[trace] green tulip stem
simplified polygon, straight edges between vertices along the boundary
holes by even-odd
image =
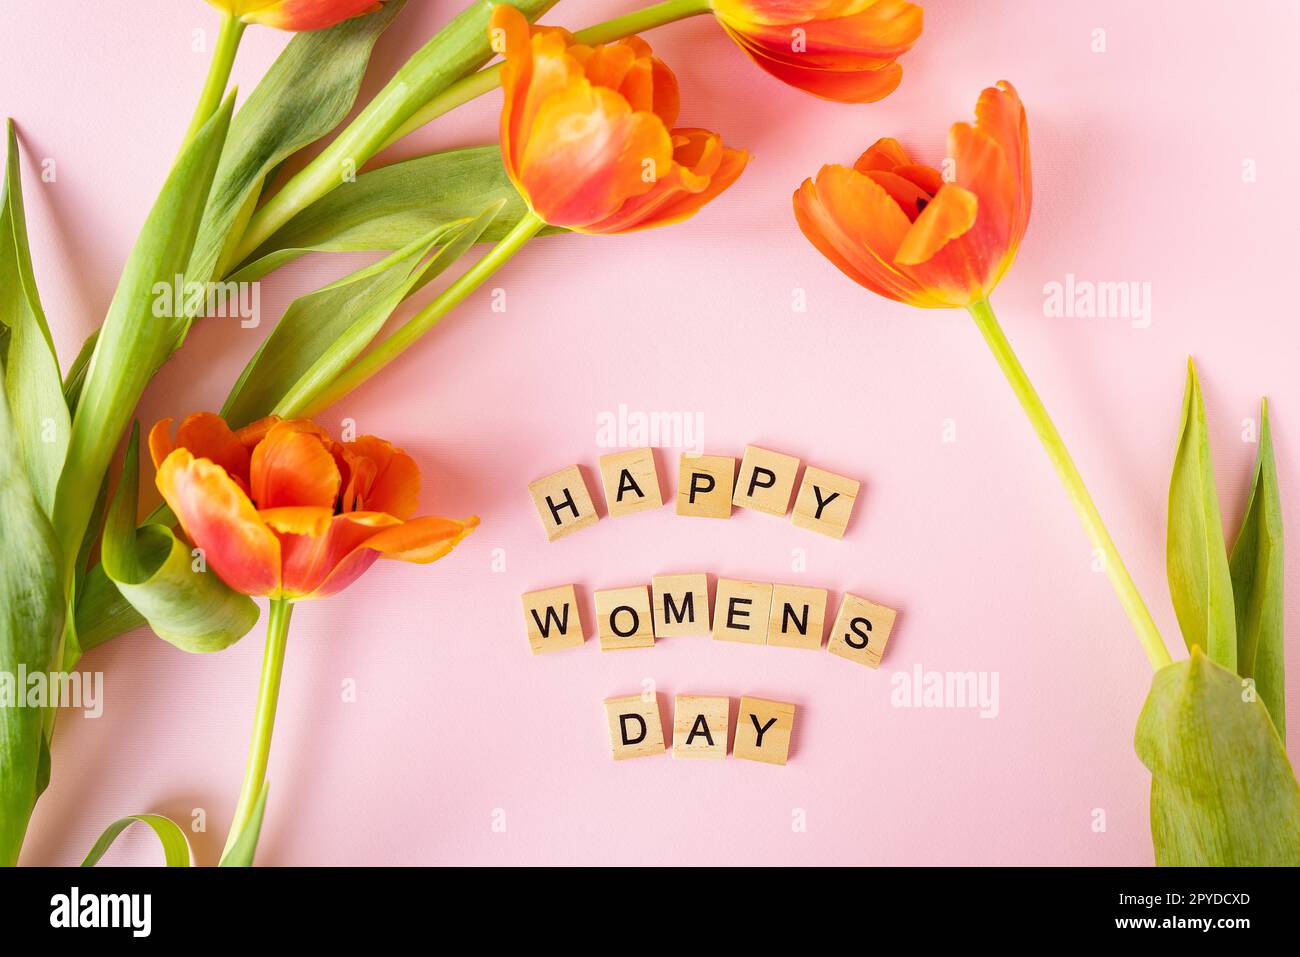
[[[1033,427],[1095,547],[1102,553],[1105,571],[1137,633],[1138,638],[1153,668],[1157,670],[1171,663],[1171,658],[1145,604],[1132,579],[1061,437],[999,324],[989,303],[985,300],[971,305],[968,309]]]
[[[400,328],[340,375],[323,390],[305,401],[303,408],[284,410],[286,416],[311,417],[351,392],[388,365],[419,339],[509,260],[546,224],[530,210],[492,249]]]
[[[221,104],[224,97],[233,65],[246,24],[238,18],[230,14],[224,14],[223,19],[207,77],[192,119],[183,142],[188,144]]]
[[[274,599],[270,602],[266,642],[258,694],[253,730],[245,776],[223,854],[223,858],[230,851],[251,819],[265,780],[283,668],[292,604],[288,599]]]

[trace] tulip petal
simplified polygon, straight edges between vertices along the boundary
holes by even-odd
[[[262,440],[272,427],[283,420],[277,415],[270,415],[257,420],[236,430],[236,434],[245,447],[251,450]]]
[[[206,459],[196,458],[186,449],[178,448],[169,454],[159,468],[156,479],[157,487],[192,543],[203,551],[208,566],[231,588],[248,595],[272,595],[280,588],[280,544],[276,537],[262,521],[246,495],[221,467]]]
[[[502,68],[502,85],[504,96],[500,127],[503,161],[510,178],[518,183],[522,152],[530,134],[537,108],[551,95],[562,90],[582,73],[580,64],[566,53],[568,34],[563,31],[539,28],[535,33],[521,12],[508,4],[493,6],[489,28],[502,33],[506,58]]]
[[[311,506],[283,506],[269,509],[259,509],[258,514],[262,521],[276,533],[312,536],[324,535],[335,515],[331,509]]]
[[[273,509],[286,506],[310,506],[333,509],[338,496],[341,478],[333,457],[326,444],[328,436],[312,423],[304,420],[292,420],[275,424],[253,451],[251,462],[251,489],[253,499],[261,509]]]
[[[174,421],[170,416],[157,421],[150,430],[148,441],[151,459],[156,470],[176,446],[171,433],[171,427]]]
[[[894,262],[903,265],[914,265],[926,262],[953,240],[969,232],[975,223],[979,209],[979,202],[975,195],[959,186],[949,184],[938,192],[910,228],[894,256]]]
[[[1001,148],[1013,177],[1018,185],[1018,198],[1012,229],[1012,246],[1017,245],[1023,236],[1029,220],[1032,204],[1032,177],[1026,112],[1016,89],[1008,81],[1000,81],[997,85],[982,91],[976,109],[977,129],[986,134]]]
[[[418,507],[420,479],[418,466],[408,454],[386,441],[373,436],[361,436],[355,441],[344,445],[344,458],[348,462],[350,472],[348,486],[344,494],[344,511],[362,510],[387,513],[403,520],[410,518]]]
[[[177,430],[175,446],[188,449],[195,457],[208,459],[225,469],[227,473],[246,482],[249,474],[250,454],[248,450],[220,416],[210,412],[202,412],[191,415],[184,419]]]
[[[878,140],[862,154],[854,164],[854,168],[862,172],[868,172],[873,170],[892,171],[897,167],[910,164],[911,160],[904,148],[897,140],[891,137],[886,137]]]
[[[851,14],[836,16],[824,11],[791,11],[785,15],[800,18],[765,24],[752,19],[719,14],[723,24],[749,48],[762,51],[763,58],[799,69],[855,72],[881,69],[908,51],[920,37],[923,26],[922,8],[900,0],[878,0],[867,8]]]
[[[374,512],[356,512],[332,517],[322,535],[284,534],[279,536],[282,559],[283,594],[288,598],[323,597],[341,589],[361,575],[378,556],[378,552],[370,550],[369,555],[354,555],[364,543],[384,528],[400,524],[400,520],[386,514]],[[320,592],[321,584],[342,566],[346,580],[328,592]]]
[[[383,0],[208,0],[215,6],[229,11],[246,23],[256,23],[282,30],[303,32],[327,28],[348,19],[380,9]]]
[[[384,529],[365,542],[365,548],[375,550],[385,558],[420,564],[429,563],[447,554],[479,525],[479,519],[475,516],[460,520],[429,516],[418,518]]]
[[[915,222],[920,213],[931,200],[933,195],[907,179],[892,172],[874,170],[864,174],[869,178],[885,189],[911,221]]]
[[[675,145],[673,165],[668,175],[657,182],[651,192],[627,201],[614,215],[579,231],[593,233],[620,233],[661,226],[685,220],[730,186],[744,170],[749,158],[746,152],[724,147],[718,134],[700,129],[689,128],[672,131]]]
[[[520,181],[537,214],[552,226],[581,227],[609,217],[628,199],[651,191],[657,178],[671,170],[672,141],[661,120],[652,113],[634,112],[620,95],[581,79],[548,98],[538,110],[519,168]]]
[[[758,66],[782,82],[823,99],[844,103],[867,103],[879,101],[893,92],[901,83],[903,72],[901,66],[895,62],[859,69],[828,69],[789,64],[769,55],[767,51],[747,41],[743,36],[732,33],[733,37]]]
[[[859,172],[839,166],[825,166],[814,180],[806,180],[794,195],[794,209],[799,226],[809,241],[845,274],[872,291],[895,300],[921,306],[937,306],[943,304],[930,296],[908,275],[893,264],[893,258],[911,224],[898,205],[881,186]]]

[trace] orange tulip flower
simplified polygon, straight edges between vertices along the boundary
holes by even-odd
[[[211,5],[246,23],[255,23],[283,30],[300,32],[324,29],[341,22],[379,9],[384,0],[207,0]]]
[[[868,149],[851,169],[835,165],[823,167],[814,181],[806,179],[794,196],[795,215],[805,236],[836,266],[864,287],[889,298],[921,307],[966,307],[985,300],[1012,263],[1030,217],[1032,190],[1026,114],[1016,90],[1005,81],[983,91],[976,107],[977,124],[956,123],[949,133],[949,155],[953,164],[953,181],[947,183],[937,169],[913,163],[895,139],[882,139]]]
[[[955,123],[949,134],[950,177],[913,162],[894,139],[881,139],[862,155],[852,169],[826,165],[814,180],[806,180],[794,195],[794,211],[804,235],[841,271],[874,293],[915,306],[966,309],[1001,370],[1056,471],[1154,668],[1159,669],[1171,661],[1157,628],[1061,436],[996,317],[988,297],[1012,264],[1031,215],[1032,183],[1026,113],[1016,90],[1005,81],[980,93],[975,124]]]
[[[381,439],[366,435],[353,442],[337,443],[312,421],[266,418],[234,432],[218,414],[200,413],[185,418],[172,439],[170,417],[155,424],[148,439],[158,488],[193,544],[204,551],[207,563],[228,586],[244,594],[291,600],[326,597],[354,582],[378,557],[427,564],[445,555],[478,524],[478,519],[411,518],[417,508],[420,473],[408,454]]]
[[[725,30],[762,69],[788,84],[822,98],[839,102],[860,103],[878,101],[894,91],[902,79],[902,68],[895,60],[910,49],[922,33],[922,8],[902,0],[711,0],[713,10]]]
[[[570,33],[553,27],[532,29],[522,14],[510,5],[498,5],[492,10],[491,29],[504,40],[505,62],[501,73],[504,96],[500,133],[504,167],[536,216],[547,223],[589,233],[619,233],[669,224],[688,218],[735,181],[748,161],[747,152],[724,147],[719,135],[702,129],[672,128],[680,108],[676,77],[639,37],[632,36],[611,44],[591,46],[574,43]]]

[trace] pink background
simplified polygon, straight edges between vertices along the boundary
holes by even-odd
[[[868,295],[825,263],[793,226],[789,194],[824,162],[850,162],[878,136],[896,135],[931,163],[941,158],[947,125],[970,117],[979,89],[1005,76],[1019,86],[1029,111],[1037,190],[1033,220],[1018,262],[994,298],[1008,332],[1070,445],[1174,655],[1183,654],[1164,579],[1165,502],[1187,354],[1199,358],[1229,538],[1236,534],[1255,450],[1240,430],[1269,394],[1291,541],[1300,541],[1300,395],[1293,305],[1277,291],[1294,285],[1297,241],[1290,175],[1300,148],[1293,101],[1300,8],[1291,2],[934,2],[900,90],[883,104],[854,108],[815,101],[760,74],[707,18],[656,30],[651,40],[681,78],[684,124],[714,127],[755,155],[741,182],[687,225],[620,238],[565,237],[534,243],[488,285],[506,289],[508,311],[494,314],[485,289],[383,376],[325,415],[404,444],[425,470],[425,511],[482,515],[483,527],[449,558],[429,568],[382,563],[343,596],[296,611],[271,764],[272,790],[259,860],[266,864],[567,863],[1150,864],[1146,774],[1131,745],[1151,671],[1048,463],[972,325],[962,314],[914,311]],[[37,277],[65,365],[100,318],[196,97],[208,58],[190,49],[193,30],[215,32],[216,14],[201,2],[49,0],[0,6],[0,107],[18,120]],[[104,717],[62,716],[52,786],[38,806],[23,861],[75,864],[105,825],[124,813],[207,814],[207,830],[192,837],[200,863],[215,863],[242,774],[262,644],[262,626],[224,654],[192,657],[141,631],[87,655],[82,667],[106,673]],[[738,456],[751,441],[863,479],[865,489],[846,540],[834,541],[743,510],[723,525],[654,512],[611,520],[547,545],[525,489],[531,479],[577,461],[595,478],[597,416],[620,406],[702,415],[706,451]],[[602,654],[597,646],[530,658],[518,603],[521,592],[576,581],[591,636],[593,589],[643,582],[671,570],[805,584],[870,595],[902,612],[879,672],[828,655],[674,638],[641,652]],[[744,762],[610,761],[601,699],[640,691],[647,680],[661,693],[757,694],[798,703],[794,753],[785,769]],[[146,395],[142,420],[212,408],[291,299],[368,260],[351,256],[304,260],[265,282],[262,328],[203,322]],[[1043,286],[1070,273],[1087,280],[1151,282],[1154,322],[1143,330],[1121,319],[1044,318]],[[1000,715],[891,707],[891,672],[923,668],[999,674]],[[414,0],[379,46],[367,92],[452,14],[454,3]],[[494,139],[496,94],[394,149],[385,160]],[[288,38],[257,27],[248,31],[235,73],[249,90]],[[572,0],[548,19],[575,27],[630,9],[632,4]],[[161,858],[150,834],[128,832],[105,860],[145,865]],[[1292,678],[1290,755],[1300,756],[1300,701]],[[671,495],[678,449],[662,449],[658,459]],[[41,159],[57,161],[57,182],[40,182]],[[1094,28],[1106,30],[1107,53],[1091,53]],[[344,680],[356,681],[357,702],[340,700]],[[792,311],[794,289],[806,290],[807,312]],[[1258,182],[1242,182],[1246,159],[1256,161]],[[1286,578],[1295,595],[1296,545]]]

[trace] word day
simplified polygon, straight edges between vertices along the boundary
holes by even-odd
[[[794,704],[742,695],[731,753],[734,757],[768,764],[783,765],[787,763],[796,709]],[[676,758],[722,760],[728,754],[730,698],[722,696],[678,695],[674,699],[672,755]],[[639,694],[608,699],[604,702],[613,760],[619,760],[661,754],[666,750],[656,695]]]
[[[735,506],[782,517],[790,512],[793,525],[835,538],[843,538],[861,486],[859,481],[812,466],[805,467],[791,513],[791,500],[801,464],[797,457],[748,445],[737,469],[737,460],[732,456],[681,454],[675,513],[684,516],[727,519]],[[647,447],[609,454],[599,458],[599,468],[608,514],[611,518],[661,507],[664,503],[653,450]],[[549,542],[595,524],[600,519],[579,465],[572,465],[530,483],[529,490]]]
[[[707,575],[697,573],[654,576],[650,590],[644,585],[595,591],[596,629],[602,651],[653,647],[657,638],[709,635],[715,640],[819,651],[822,647],[828,590],[819,588],[718,578],[713,608],[709,606]],[[825,648],[833,655],[877,669],[897,616],[896,610],[850,593],[844,593]],[[587,637],[578,608],[574,584],[525,593],[522,598],[528,642],[534,655],[581,646]]]

